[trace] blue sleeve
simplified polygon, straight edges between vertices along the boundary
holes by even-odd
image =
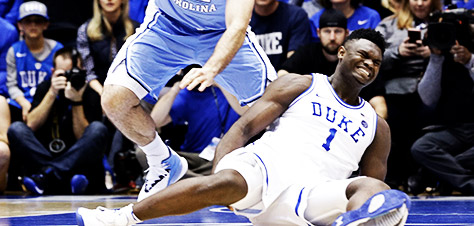
[[[12,4],[10,9],[5,9],[6,11],[4,15],[0,15],[4,18],[10,23],[13,25],[16,25],[19,15],[19,8],[20,6],[23,2],[23,0],[10,0],[10,2],[13,1],[13,4]]]
[[[371,18],[370,19],[370,28],[375,29],[380,22],[381,20],[380,16],[378,12],[374,11],[374,12]]]
[[[293,22],[293,29],[292,29],[290,38],[289,42],[288,51],[295,51],[299,47],[306,44],[310,42],[311,36],[311,32],[310,34],[311,29],[309,20],[306,13],[303,9],[299,8],[296,8],[298,9],[293,12],[295,12],[295,16]]]

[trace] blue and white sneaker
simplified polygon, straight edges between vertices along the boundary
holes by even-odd
[[[377,193],[364,203],[359,209],[347,212],[342,214],[334,221],[333,226],[342,226],[369,225],[386,226],[403,225],[406,221],[411,203],[410,198],[403,192],[393,189],[391,190],[387,190]]]
[[[44,181],[45,179],[43,174],[35,174],[30,177],[26,177],[26,175],[23,179],[23,184],[28,191],[35,195],[43,195],[44,191]]]
[[[133,204],[129,204],[128,206],[118,209],[108,209],[100,206],[95,209],[79,208],[76,212],[76,220],[79,226],[127,226],[136,224],[142,222],[142,221],[135,217],[133,213]]]
[[[187,172],[188,166],[187,160],[179,155],[168,147],[169,153],[170,154],[168,158],[162,161],[161,166],[162,167],[150,166],[148,170],[146,177],[145,182],[142,187],[137,200],[138,202],[162,190],[168,186],[178,181]]]

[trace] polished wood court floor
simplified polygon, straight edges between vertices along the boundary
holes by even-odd
[[[0,196],[0,225],[76,225],[75,212],[78,207],[85,207],[94,208],[99,205],[111,208],[122,207],[136,200],[136,196],[125,195],[89,196],[44,196],[40,197],[7,195],[5,196]],[[474,197],[464,197],[455,196],[451,197],[412,197],[412,206],[406,225],[474,225]],[[168,217],[146,221],[139,225],[164,225],[168,226],[187,225],[197,225],[242,226],[251,225],[247,219],[243,217],[235,215],[224,207],[218,206],[214,206],[184,216]]]

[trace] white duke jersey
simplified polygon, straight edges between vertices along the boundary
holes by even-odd
[[[340,99],[330,84],[326,75],[314,74],[311,86],[294,100],[279,119],[275,128],[265,133],[262,138],[255,142],[253,150],[261,160],[267,173],[264,203],[267,205],[273,201],[280,192],[293,183],[314,183],[348,178],[352,172],[358,170],[358,164],[367,147],[372,143],[376,131],[377,115],[368,102],[359,97],[360,104],[356,106],[349,105]]]
[[[162,12],[167,15],[191,28],[195,28],[198,30],[226,30],[225,19],[225,12],[226,0],[155,0],[155,3]]]

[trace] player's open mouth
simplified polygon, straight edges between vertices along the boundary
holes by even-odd
[[[357,68],[358,73],[365,76],[366,77],[370,77],[370,73],[371,75],[370,71],[365,67],[359,66]]]

